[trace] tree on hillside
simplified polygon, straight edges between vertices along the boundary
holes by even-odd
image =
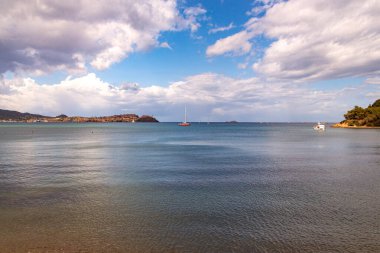
[[[345,119],[344,123],[346,123],[350,126],[372,126],[370,127],[376,126],[376,127],[380,126],[380,98],[373,103],[373,104],[368,106],[367,108],[363,108],[358,106],[356,106],[351,110],[350,110],[344,115]]]
[[[355,106],[355,108],[347,112],[344,116],[346,120],[360,120],[365,118],[367,113],[366,114],[366,110],[361,107],[357,106]]]
[[[372,107],[380,107],[380,99],[379,99],[375,101],[372,105]]]

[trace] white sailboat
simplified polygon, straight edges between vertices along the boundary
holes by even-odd
[[[177,124],[180,126],[189,126],[192,125],[188,122],[187,121],[187,109],[185,106],[185,115],[184,122]]]

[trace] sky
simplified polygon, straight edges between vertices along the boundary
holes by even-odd
[[[70,116],[98,116],[130,113],[152,115],[161,121],[181,121],[186,107],[189,121],[302,122],[326,121],[335,122],[343,120],[343,114],[356,105],[366,107],[380,97],[380,0],[206,0],[202,1],[188,0],[64,0],[0,0],[0,108],[53,116],[63,113]]]

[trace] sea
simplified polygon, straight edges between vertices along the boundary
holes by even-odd
[[[314,131],[312,123],[194,123],[189,127],[180,127],[175,123],[84,123],[36,123],[32,124],[12,123],[0,123],[0,252],[235,252],[354,252],[380,252],[380,129],[337,129],[328,127],[324,132]]]

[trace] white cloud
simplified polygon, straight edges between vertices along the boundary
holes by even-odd
[[[227,26],[221,27],[217,27],[209,30],[208,32],[209,34],[213,34],[216,33],[230,30],[236,27],[232,24],[234,23],[231,23]]]
[[[194,33],[198,30],[201,25],[198,21],[198,19],[202,19],[206,18],[203,16],[208,12],[204,8],[200,6],[195,6],[197,7],[189,7],[184,10],[184,14],[185,18],[183,19],[178,20],[177,25],[179,29],[190,28],[191,32]]]
[[[252,44],[249,42],[250,34],[245,31],[242,31],[226,38],[221,40],[219,40],[213,45],[208,47],[206,51],[206,55],[209,57],[220,55],[228,53],[234,56],[243,55],[247,53],[251,50]]]
[[[184,14],[187,16],[197,16],[205,14],[207,11],[202,7],[198,6],[196,7],[190,7],[185,9]]]
[[[366,83],[369,84],[380,84],[380,77],[378,76],[374,77],[371,77],[366,79]]]
[[[0,74],[7,71],[18,72],[25,72],[35,74],[42,74],[57,70],[62,70],[72,72],[85,71],[88,63],[97,69],[106,69],[113,63],[121,61],[133,52],[145,50],[159,45],[158,38],[161,32],[188,29],[195,31],[199,28],[200,24],[197,19],[198,15],[205,13],[204,9],[199,7],[187,8],[182,15],[177,7],[175,0],[101,0],[97,1],[83,0],[68,0],[64,1],[56,0],[25,1],[20,0],[2,0],[0,4]]]
[[[161,44],[160,42],[160,47],[163,48],[172,49],[172,48],[169,44],[168,42],[162,42]]]
[[[63,113],[70,115],[111,115],[121,113],[131,113],[155,115],[160,121],[173,121],[182,119],[184,105],[188,107],[190,120],[197,121],[228,120],[251,121],[315,121],[319,120],[330,121],[339,121],[344,113],[356,103],[363,106],[373,102],[373,94],[378,94],[380,87],[372,85],[348,89],[325,91],[309,88],[305,86],[278,82],[264,82],[258,78],[238,79],[212,73],[199,74],[171,84],[167,87],[156,86],[142,87],[135,83],[126,83],[116,86],[110,84],[100,79],[94,74],[89,74],[79,78],[67,78],[63,81],[54,85],[45,85],[36,83],[33,79],[0,79],[0,108],[50,115],[54,116]]]
[[[102,81],[93,74],[89,74],[83,77],[72,79],[68,78],[60,83],[55,85],[42,85],[37,83],[31,78],[8,80],[2,80],[2,86],[7,87],[8,93],[0,93],[0,107],[5,108],[23,111],[30,111],[38,113],[44,113],[55,116],[56,114],[68,112],[74,115],[84,113],[90,115],[98,111],[106,113],[113,110],[117,105],[112,103],[112,100],[119,97],[116,90],[111,89],[109,84]]]
[[[208,56],[214,56],[223,54],[234,53],[240,48],[244,48],[248,50],[240,50],[241,53],[249,53],[256,48],[248,49],[248,45],[258,34],[262,34],[275,41],[266,49],[263,57],[252,66],[255,71],[269,78],[299,80],[303,81],[354,76],[363,76],[380,73],[380,14],[380,2],[371,0],[360,1],[352,0],[340,0],[336,1],[324,0],[292,0],[285,2],[280,2],[267,8],[266,15],[259,19],[255,17],[246,23],[245,30],[223,39],[219,40],[208,48]]]
[[[256,0],[254,4],[255,6],[246,14],[251,15],[257,15],[262,13],[265,12],[276,4],[281,3],[279,2],[283,2],[286,0]]]

